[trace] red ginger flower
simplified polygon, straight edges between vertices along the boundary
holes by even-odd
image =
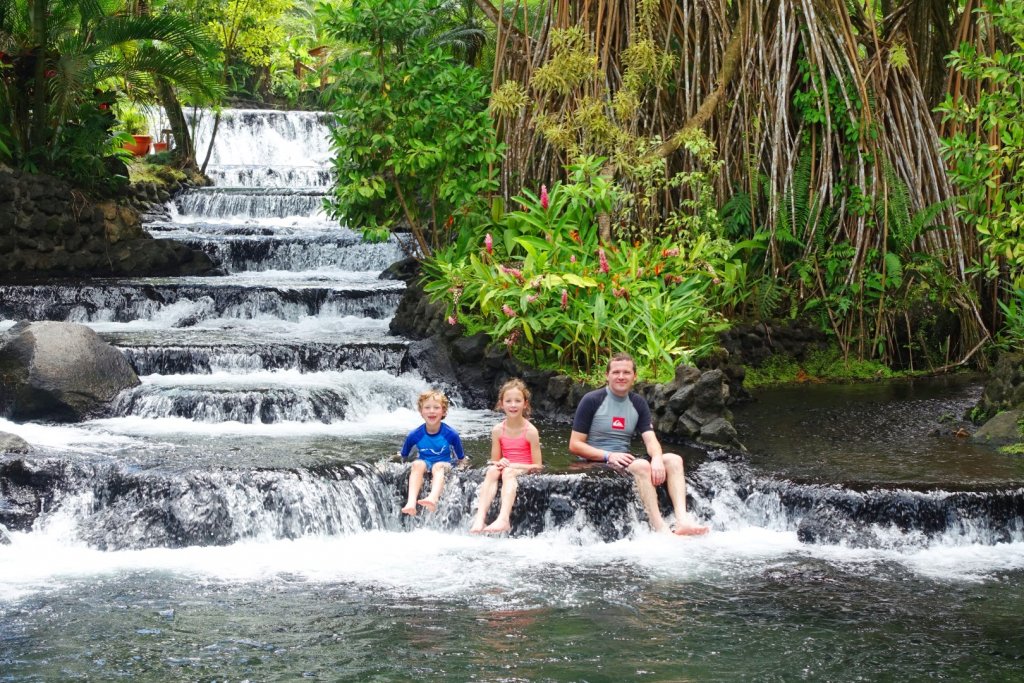
[[[549,206],[549,198],[548,191],[545,185],[542,184],[541,188],[541,192],[540,199],[541,207],[546,210]]]
[[[606,274],[610,272],[610,266],[603,248],[599,248],[598,256],[599,256],[600,271]]]
[[[484,241],[484,246],[487,254],[491,254],[493,251],[493,239],[490,233],[486,233]]]

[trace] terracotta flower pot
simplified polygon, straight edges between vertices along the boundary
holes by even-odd
[[[154,142],[152,145],[152,150],[154,154],[155,154],[167,151],[168,147],[168,142]]]
[[[148,153],[152,140],[152,136],[146,135],[133,135],[134,143],[125,143],[124,148],[132,153],[135,157],[143,156]]]

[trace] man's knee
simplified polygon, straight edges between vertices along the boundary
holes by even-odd
[[[637,458],[627,467],[628,471],[636,477],[649,477],[651,472],[651,466],[649,461],[643,458]]]
[[[667,473],[668,472],[683,472],[683,460],[681,456],[673,453],[665,453],[663,456],[663,462]]]

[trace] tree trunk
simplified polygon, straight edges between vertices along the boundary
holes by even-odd
[[[162,78],[157,78],[156,83],[159,97],[162,105],[167,115],[174,143],[174,157],[180,168],[196,167],[196,162],[194,144],[187,121],[173,86]]]
[[[46,74],[47,68],[47,22],[48,0],[32,0],[30,18],[31,22],[32,50],[35,60],[33,71],[33,101],[28,140],[29,144],[26,154],[34,150],[40,150],[46,147],[46,136],[49,130]]]

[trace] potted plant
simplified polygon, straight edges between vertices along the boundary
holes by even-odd
[[[135,106],[121,106],[118,114],[118,118],[124,131],[132,135],[134,142],[125,144],[124,148],[129,151],[135,156],[143,156],[148,153],[153,139],[148,133],[148,124],[145,116]]]

